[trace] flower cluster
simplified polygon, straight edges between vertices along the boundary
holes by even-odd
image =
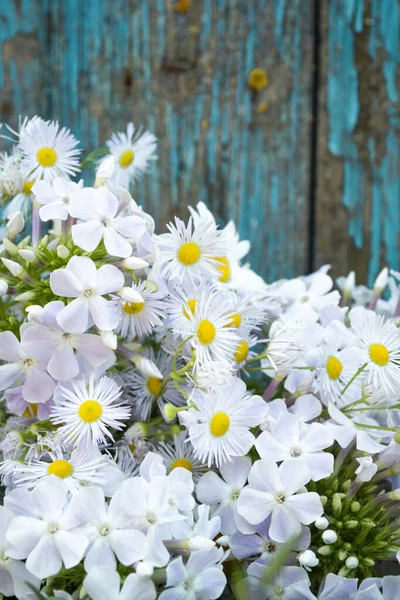
[[[327,265],[309,276],[267,284],[244,260],[250,248],[231,222],[221,229],[204,203],[191,208],[187,223],[177,217],[158,235],[152,218],[132,199],[130,188],[155,157],[156,137],[129,124],[126,133],[115,133],[105,146],[81,161],[79,143],[68,129],[34,116],[3,137],[13,145],[0,161],[0,192],[3,240],[0,249],[0,417],[2,426],[0,475],[4,498],[0,511],[0,594],[19,598],[46,597],[136,600],[211,600],[219,598],[274,600],[320,599],[397,600],[399,587],[400,529],[400,492],[396,483],[400,468],[400,274],[384,268],[371,289],[356,286],[354,273],[333,283]],[[70,180],[86,167],[96,169],[90,182]]]

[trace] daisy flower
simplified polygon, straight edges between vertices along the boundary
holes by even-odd
[[[161,252],[161,258],[167,261],[163,272],[168,279],[172,279],[182,282],[188,278],[194,282],[210,278],[216,280],[219,275],[218,266],[221,262],[219,257],[226,255],[226,245],[215,224],[211,223],[207,220],[201,221],[194,227],[192,218],[190,218],[187,226],[180,218],[175,217],[175,225],[170,222],[167,226],[170,233],[161,234],[158,238],[158,242]]]
[[[123,338],[129,337],[134,338],[137,336],[141,338],[151,334],[154,328],[163,324],[159,317],[165,313],[164,302],[160,299],[160,295],[148,286],[146,280],[139,283],[132,283],[132,289],[140,295],[141,299],[137,302],[130,302],[118,297],[112,300],[113,305],[116,312],[119,316],[119,323],[116,332],[120,334]]]
[[[155,160],[157,157],[154,153],[156,149],[157,139],[153,134],[147,131],[143,132],[141,127],[136,132],[134,124],[131,122],[128,124],[126,133],[122,132],[114,133],[106,143],[111,153],[115,158],[113,177],[117,183],[124,187],[128,188],[131,183],[139,178],[142,174],[146,172],[150,160]]]
[[[33,460],[26,465],[22,464],[16,467],[17,473],[14,480],[16,486],[25,486],[30,488],[36,485],[40,481],[52,475],[54,475],[64,480],[67,485],[70,492],[74,494],[84,485],[90,484],[100,486],[105,482],[99,471],[107,465],[107,459],[100,452],[97,448],[89,447],[87,448],[82,445],[78,445],[71,453],[65,454],[59,449],[47,453],[48,460]]]
[[[222,463],[230,460],[234,456],[244,456],[251,448],[255,440],[254,435],[250,432],[250,428],[258,426],[263,420],[268,410],[267,406],[261,397],[248,394],[245,383],[236,377],[218,389],[211,388],[205,393],[200,390],[194,390],[191,399],[196,404],[196,409],[190,409],[191,414],[195,417],[197,422],[189,426],[189,438],[194,448],[195,456],[210,467],[213,462],[218,466]]]
[[[44,179],[46,181],[51,182],[57,177],[62,177],[68,179],[79,171],[79,154],[82,151],[76,148],[78,142],[68,129],[64,127],[60,129],[58,122],[40,120],[30,128],[25,130],[23,135],[20,135],[18,149],[22,156],[21,169],[30,173],[30,178],[36,180]]]
[[[113,380],[105,376],[96,381],[92,375],[88,382],[84,378],[77,380],[72,380],[69,387],[59,385],[59,394],[55,397],[56,405],[52,412],[50,420],[60,426],[59,431],[62,436],[77,444],[81,442],[86,445],[106,444],[108,438],[114,441],[110,428],[120,430],[125,426],[120,422],[129,419],[130,410],[123,401],[119,400],[122,392],[120,388]]]
[[[178,332],[185,337],[185,332],[190,331],[190,318],[196,313],[196,307],[212,293],[216,291],[214,288],[205,284],[196,284],[187,279],[182,285],[176,286],[171,289],[165,304],[165,308],[168,313],[167,325],[171,327],[172,331]]]
[[[183,336],[192,336],[190,342],[196,353],[196,363],[195,368],[204,367],[214,361],[233,362],[233,356],[241,339],[236,334],[235,328],[231,325],[232,321],[229,309],[224,301],[224,295],[219,292],[209,293],[196,305],[195,314],[191,313],[189,305],[187,305],[187,313],[190,318],[190,327],[179,332]]]
[[[160,442],[157,448],[157,452],[163,457],[163,462],[167,469],[167,473],[169,473],[174,469],[180,467],[186,469],[192,473],[194,483],[196,483],[205,472],[206,468],[195,455],[194,451],[190,444],[187,443],[187,432],[181,432],[178,436],[174,435],[173,443]]]
[[[355,346],[348,346],[344,347],[339,337],[335,339],[333,337],[320,345],[317,360],[319,366],[317,370],[317,375],[315,383],[315,388],[320,394],[323,401],[331,400],[335,403],[339,398],[341,393],[361,365],[358,350]],[[358,385],[357,381],[353,382]]]
[[[399,331],[395,324],[376,314],[361,307],[356,307],[349,313],[351,328],[355,335],[361,364],[366,364],[361,377],[366,385],[370,385],[376,389],[383,389],[389,394],[396,393],[400,384],[400,336]]]
[[[172,380],[168,381],[161,396],[159,396],[161,390],[164,384],[164,379],[170,375],[172,368],[172,357],[162,353],[155,355],[154,350],[151,348],[145,350],[143,355],[154,363],[158,369],[161,377],[157,376],[153,373],[146,373],[138,369],[130,369],[126,372],[120,373],[118,379],[123,387],[126,399],[130,399],[135,409],[135,413],[140,420],[144,421],[149,419],[153,407],[156,402],[166,403],[170,403],[176,406],[182,405],[184,401],[183,397],[176,388]]]

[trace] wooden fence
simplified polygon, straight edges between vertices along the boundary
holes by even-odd
[[[159,227],[174,214],[187,217],[186,205],[204,201],[217,213],[222,223],[234,218],[242,236],[252,242],[252,266],[269,280],[299,274],[330,261],[336,274],[357,268],[360,280],[372,280],[384,263],[399,270],[400,198],[399,157],[399,58],[400,0],[0,0],[0,119],[16,125],[18,114],[40,114],[69,126],[87,150],[102,144],[112,131],[122,129],[129,120],[143,124],[159,137],[159,160],[134,190],[134,197],[156,216]],[[267,79],[252,82],[248,76],[255,68],[263,70]]]

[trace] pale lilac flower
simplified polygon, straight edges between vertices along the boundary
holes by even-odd
[[[301,533],[301,524],[308,525],[314,521],[323,514],[323,507],[317,493],[313,492],[297,493],[310,479],[310,473],[306,463],[302,461],[287,461],[279,467],[272,460],[262,459],[254,463],[249,474],[249,486],[242,491],[238,502],[238,513],[251,524],[259,524],[271,514],[270,536],[276,541],[283,542]]]
[[[70,215],[85,222],[72,225],[72,236],[75,244],[86,251],[93,251],[103,238],[107,252],[112,256],[127,258],[132,254],[132,244],[127,240],[140,238],[146,230],[146,223],[141,217],[130,215],[125,216],[119,213],[119,204],[117,199],[107,187],[103,186],[96,189],[92,188],[85,188],[74,193],[71,200]]]
[[[119,318],[111,302],[105,299],[104,295],[119,291],[124,286],[124,277],[121,271],[115,266],[108,264],[101,266],[97,271],[95,263],[89,258],[82,256],[73,256],[69,261],[66,268],[58,269],[50,274],[50,286],[53,293],[58,296],[75,299],[61,310],[57,316],[57,322],[64,330],[73,333],[84,333],[93,322],[101,330],[112,330],[118,325]]]
[[[356,458],[359,465],[355,472],[357,474],[359,481],[367,482],[371,480],[376,473],[378,469],[378,465],[373,462],[372,456],[366,456],[368,457]]]
[[[50,399],[55,388],[55,384],[53,380],[46,371],[46,367],[50,356],[49,352],[45,351],[39,355],[35,346],[25,337],[30,325],[23,325],[21,328],[21,343],[11,331],[5,331],[0,333],[0,360],[7,361],[7,364],[0,365],[0,390],[4,390],[10,387],[15,381],[19,379],[23,381],[22,388],[22,395],[24,400],[29,403],[45,402]]]
[[[81,182],[78,184],[67,180],[61,177],[56,177],[52,183],[44,180],[37,180],[32,187],[32,191],[35,196],[35,200],[42,205],[39,211],[39,215],[42,221],[46,221],[54,219],[66,220],[69,215],[69,207],[71,194],[81,188]]]

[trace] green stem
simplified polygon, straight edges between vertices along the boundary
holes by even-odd
[[[349,381],[345,387],[341,392],[341,394],[342,396],[354,381],[366,367],[368,363],[364,363],[357,371],[355,374]]]

